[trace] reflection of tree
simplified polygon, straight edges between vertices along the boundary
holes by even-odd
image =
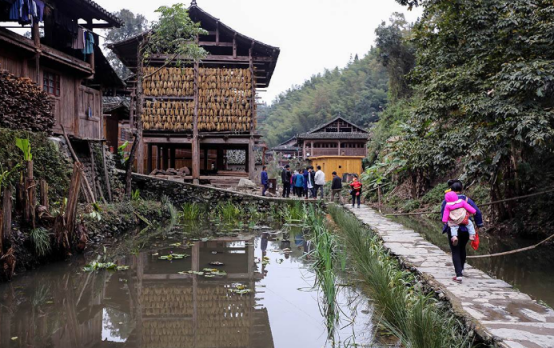
[[[109,329],[112,337],[117,337],[125,341],[129,336],[133,328],[131,324],[132,320],[131,315],[113,308],[105,308],[105,314],[107,314],[103,316],[103,323],[104,328]]]

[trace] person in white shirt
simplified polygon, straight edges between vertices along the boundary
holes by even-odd
[[[321,199],[324,199],[324,190],[323,186],[325,185],[325,173],[321,170],[321,166],[317,166],[317,170],[315,174],[314,182],[315,190],[315,197],[316,199],[319,191],[320,189],[321,191]]]

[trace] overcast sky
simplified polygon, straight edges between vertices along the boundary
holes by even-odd
[[[335,67],[344,67],[351,55],[365,55],[374,43],[375,37],[374,30],[382,20],[387,20],[393,12],[404,12],[409,21],[415,21],[421,12],[418,8],[411,12],[392,0],[213,0],[197,0],[198,6],[218,18],[224,23],[243,34],[270,45],[280,47],[281,53],[274,74],[267,92],[260,95],[269,103],[279,94],[294,85],[299,85],[313,75]],[[95,0],[102,6],[111,12],[126,8],[135,13],[141,13],[151,21],[157,19],[154,10],[160,6],[181,2],[189,5],[191,1],[167,0]]]

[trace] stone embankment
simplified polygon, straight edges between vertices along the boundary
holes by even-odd
[[[485,273],[466,264],[465,276],[462,284],[458,284],[453,281],[453,269],[451,255],[426,240],[416,232],[386,218],[367,206],[358,209],[349,208],[359,220],[376,232],[382,238],[385,247],[407,267],[421,275],[434,290],[448,299],[457,315],[464,318],[481,337],[487,341],[494,342],[500,347],[519,348],[554,348],[554,311],[538,303],[529,296],[516,290],[508,283],[491,277]]]
[[[288,202],[297,202],[300,200],[266,197],[253,194],[238,192],[205,185],[196,185],[152,176],[133,173],[132,178],[132,187],[139,190],[142,197],[154,200],[160,200],[163,195],[167,196],[174,205],[179,207],[186,202],[190,203],[193,202],[207,204],[214,209],[218,204],[229,202],[239,205],[248,205],[257,207],[259,212],[264,212],[269,210],[272,206]],[[306,202],[313,203],[317,203],[320,201],[312,200],[306,200]]]

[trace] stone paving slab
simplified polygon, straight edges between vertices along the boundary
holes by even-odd
[[[465,276],[462,284],[458,284],[452,280],[454,273],[450,254],[443,251],[438,247],[428,242],[416,232],[386,218],[364,204],[360,209],[347,207],[357,218],[379,234],[388,250],[407,264],[416,268],[417,272],[423,275],[437,291],[444,293],[458,313],[469,319],[475,325],[475,329],[486,339],[494,340],[500,347],[519,348],[554,348],[554,311],[538,303],[529,296],[516,290],[509,284],[501,280],[493,278],[481,271],[466,264]]]

